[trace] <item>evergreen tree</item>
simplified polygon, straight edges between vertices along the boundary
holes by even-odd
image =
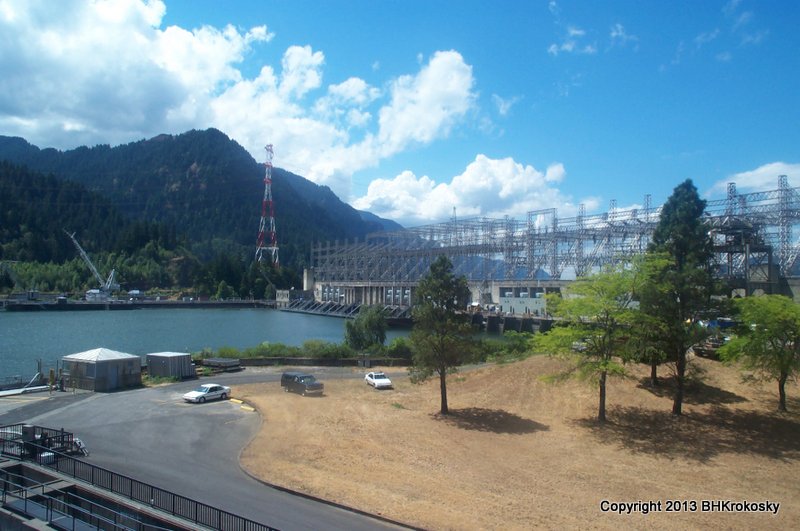
[[[713,255],[713,245],[702,217],[706,203],[699,195],[691,180],[686,180],[675,188],[672,194],[662,208],[660,218],[648,250],[647,264],[645,268],[647,278],[640,293],[641,310],[659,330],[659,337],[655,339],[655,350],[663,352],[668,360],[675,363],[676,385],[672,411],[673,415],[681,415],[687,365],[686,351],[702,337],[702,331],[697,323],[701,311],[707,308],[712,288],[711,263]]]
[[[435,374],[439,376],[441,401],[440,408],[441,415],[449,414],[447,398],[446,378],[448,373],[455,372],[459,366],[472,359],[474,343],[471,336],[472,330],[469,324],[457,314],[457,310],[466,308],[469,301],[470,293],[466,278],[462,276],[458,277],[454,276],[452,262],[445,256],[441,256],[433,262],[427,275],[420,280],[415,297],[415,305],[412,311],[413,327],[410,335],[413,351],[412,364],[409,370],[411,381],[415,383],[423,382]]]

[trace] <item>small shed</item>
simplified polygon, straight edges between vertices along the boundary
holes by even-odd
[[[140,386],[141,382],[141,357],[104,348],[97,348],[91,350],[62,357],[65,368],[68,372],[69,378],[67,385],[77,388],[105,392]]]
[[[169,352],[160,352],[156,353],[147,354],[146,359],[148,375],[152,377],[162,377],[183,379],[196,377],[195,369],[191,359],[191,355],[187,353]]]

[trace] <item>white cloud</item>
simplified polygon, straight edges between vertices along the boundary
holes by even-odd
[[[753,12],[742,12],[737,18],[733,25],[732,30],[734,32],[746,25],[752,20],[753,16]]]
[[[418,74],[401,76],[392,83],[390,88],[391,102],[379,110],[379,131],[377,137],[379,149],[384,156],[392,155],[415,143],[428,143],[436,139],[446,137],[453,125],[473,107],[476,96],[472,91],[474,83],[471,66],[465,63],[461,55],[454,51],[436,52],[427,65],[423,66]]]
[[[755,32],[743,34],[741,38],[741,45],[744,46],[753,45],[757,45],[761,43],[769,34],[769,30],[760,30]]]
[[[716,39],[719,35],[719,29],[715,29],[709,32],[705,32],[697,35],[694,39],[695,44],[698,49],[711,42]]]
[[[722,9],[724,14],[727,16],[731,16],[737,11],[738,7],[742,0],[731,0],[724,5]]]
[[[493,102],[497,109],[498,114],[502,116],[507,116],[513,106],[521,99],[518,95],[511,98],[503,98],[497,94],[493,94],[491,98]]]
[[[366,127],[371,121],[372,116],[370,112],[366,111],[366,107],[379,98],[381,94],[379,89],[369,86],[363,79],[352,77],[341,83],[329,86],[327,95],[320,98],[315,102],[314,111],[318,118],[333,121],[346,129]]]
[[[779,188],[779,175],[786,175],[789,185],[793,187],[800,187],[800,163],[771,162],[755,169],[734,174],[729,176],[725,180],[717,181],[705,195],[712,197],[726,194],[728,182],[735,182],[737,191],[752,191],[775,190]]]
[[[748,11],[738,12],[740,0],[733,0],[723,7],[723,12],[726,18],[729,19],[731,26],[730,31],[740,36],[740,42],[741,46],[757,45],[770,34],[768,29],[747,30],[751,27],[751,23],[755,17],[753,11]]]
[[[258,160],[263,160],[265,143],[275,144],[275,164],[328,186],[344,200],[349,199],[351,175],[413,146],[425,145],[446,137],[474,107],[477,98],[471,66],[456,51],[436,51],[425,64],[421,54],[419,70],[382,82],[380,90],[353,76],[323,87],[326,54],[307,45],[289,45],[278,65],[262,64],[258,75],[246,77],[241,66],[257,47],[272,42],[273,36],[263,24],[249,29],[202,27],[190,31],[177,26],[161,26],[167,9],[162,0],[59,1],[40,0],[0,2],[0,132],[20,136],[40,146],[66,149],[99,143],[120,144],[165,133],[177,134],[193,128],[217,127],[244,146]]]
[[[617,23],[612,26],[610,31],[611,47],[618,46],[624,47],[630,43],[634,45],[634,49],[638,49],[638,43],[639,39],[636,35],[628,34],[622,24]]]
[[[32,0],[18,3],[5,3],[0,18],[0,34],[4,35],[0,50],[0,110],[0,130],[7,134],[17,134],[41,145],[65,148],[94,143],[122,143],[165,132],[177,132],[193,126],[207,126],[208,104],[214,93],[241,80],[241,74],[234,66],[253,43],[268,41],[271,37],[264,25],[242,33],[229,26],[221,30],[205,26],[190,32],[174,26],[158,29],[166,10],[162,1],[117,0],[106,2],[67,1],[56,3]]]
[[[479,154],[460,175],[454,176],[449,183],[437,183],[428,176],[418,177],[408,170],[392,179],[379,179],[371,183],[366,195],[353,202],[354,206],[393,219],[407,226],[419,225],[449,219],[455,206],[459,217],[483,216],[500,218],[507,215],[525,220],[528,211],[558,206],[561,215],[574,215],[576,207],[569,197],[565,197],[555,185],[563,181],[567,173],[561,163],[551,164],[543,173],[532,166],[519,163],[510,158],[494,159]],[[596,208],[596,200],[588,200],[590,208]]]
[[[585,31],[581,29],[576,27],[570,26],[567,30],[567,35],[572,38],[575,37],[581,37],[585,35]]]
[[[732,58],[732,54],[730,52],[726,51],[725,52],[721,52],[717,54],[715,56],[718,61],[723,62],[730,62]]]
[[[591,55],[597,52],[597,48],[595,44],[584,44],[579,42],[585,36],[586,32],[578,27],[568,26],[565,38],[559,43],[554,43],[549,46],[547,50],[550,55],[557,56],[561,53],[587,54]]]
[[[320,51],[315,52],[308,46],[290,46],[282,58],[282,76],[279,88],[281,95],[289,98],[293,97],[302,98],[310,91],[317,88],[321,85],[322,77],[321,68],[324,62],[324,55]]]

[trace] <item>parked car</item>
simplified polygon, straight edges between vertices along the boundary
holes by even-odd
[[[364,379],[367,384],[372,385],[376,389],[385,389],[394,387],[391,381],[383,372],[371,372],[366,374]]]
[[[281,385],[286,392],[295,392],[305,396],[308,394],[323,394],[324,384],[316,380],[314,376],[310,374],[301,372],[283,372],[281,379]]]
[[[202,403],[208,400],[218,399],[225,400],[230,396],[230,387],[212,383],[208,383],[200,386],[194,390],[183,395],[183,399],[189,402]]]

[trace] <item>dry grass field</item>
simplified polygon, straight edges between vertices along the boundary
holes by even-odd
[[[609,381],[607,425],[596,424],[597,391],[584,382],[545,383],[540,377],[560,371],[564,362],[546,357],[535,357],[516,363],[488,366],[450,376],[448,389],[452,416],[438,416],[439,396],[438,379],[417,387],[401,373],[394,375],[395,390],[377,392],[360,380],[327,379],[325,396],[317,398],[283,393],[277,383],[234,387],[234,395],[256,406],[264,420],[261,432],[241,454],[242,467],[263,480],[427,529],[531,529],[544,528],[733,529],[800,528],[800,390],[795,382],[788,387],[790,413],[776,413],[777,388],[774,384],[744,384],[738,371],[709,360],[697,358],[691,364],[704,373],[704,379],[689,388],[682,418],[671,417],[671,391],[667,388],[654,392],[645,386],[647,367],[633,367],[631,379]],[[703,512],[702,501],[779,501],[779,514]],[[601,511],[601,500],[617,502],[661,502],[661,512],[618,514]],[[668,499],[697,503],[697,512],[666,512]]]

